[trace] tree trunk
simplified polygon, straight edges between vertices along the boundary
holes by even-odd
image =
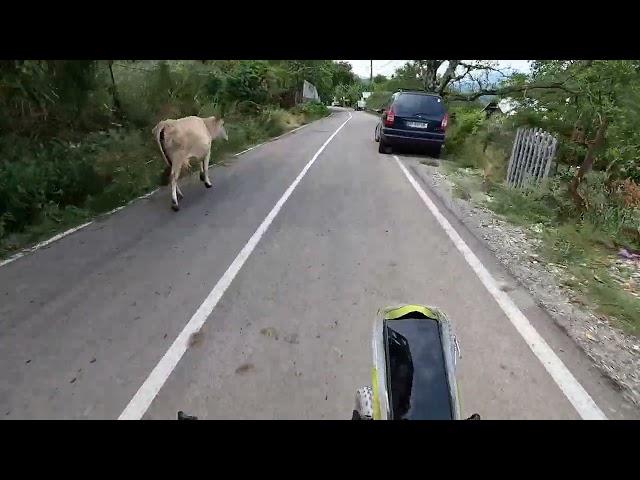
[[[569,191],[574,201],[579,208],[584,208],[584,200],[578,192],[578,188],[584,176],[592,169],[595,158],[596,151],[601,147],[604,142],[605,135],[608,125],[608,119],[605,117],[601,119],[594,140],[588,143],[588,148],[581,166],[570,184]]]
[[[111,90],[114,108],[116,116],[120,117],[122,112],[121,110],[121,106],[117,92],[117,88],[113,71],[112,67],[113,65],[113,60],[109,60],[108,63],[109,70],[112,83]]]
[[[427,91],[435,92],[438,88],[437,81],[437,71],[440,66],[445,60],[416,60],[416,64],[422,80],[424,89]]]
[[[455,72],[461,60],[448,60],[448,65],[446,70],[442,76],[440,83],[437,88],[437,92],[439,95],[443,95],[447,87],[452,80],[455,76]]]

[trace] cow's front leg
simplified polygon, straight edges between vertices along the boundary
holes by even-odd
[[[204,182],[206,177],[205,176],[204,171],[205,173],[204,161],[204,157],[199,163],[200,172],[199,176],[200,180]]]
[[[201,163],[201,169],[200,178],[204,183],[207,188],[211,188],[212,186],[211,182],[208,175],[209,171],[210,150],[209,150],[205,158]]]
[[[174,211],[178,211],[180,208],[178,202],[177,196],[177,192],[178,188],[177,183],[179,175],[179,168],[176,169],[175,165],[176,163],[174,162],[171,173],[171,196],[172,198],[171,207]]]

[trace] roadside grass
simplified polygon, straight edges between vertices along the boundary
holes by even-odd
[[[616,254],[615,244],[611,237],[588,222],[575,224],[567,223],[554,227],[546,228],[542,233],[543,242],[539,253],[543,259],[564,266],[567,275],[565,283],[580,295],[580,302],[593,307],[596,313],[612,318],[619,327],[631,334],[640,335],[640,299],[626,292],[610,272],[611,256]]]
[[[490,190],[491,201],[486,203],[490,209],[503,216],[512,223],[525,226],[536,224],[541,224],[547,226],[554,224],[555,220],[555,213],[551,206],[541,200],[540,196],[536,195],[534,191],[526,190],[520,191],[506,187],[500,184],[493,184]]]
[[[483,176],[481,171],[450,162],[442,163],[441,169],[453,183],[453,195],[487,207],[511,223],[527,228],[542,241],[536,252],[543,261],[560,266],[565,273],[564,283],[576,293],[575,302],[590,306],[595,312],[608,318],[627,333],[640,336],[640,299],[623,290],[619,279],[614,278],[609,268],[620,244],[631,239],[621,237],[618,232],[594,224],[588,219],[581,220],[565,214],[570,202],[552,185],[542,185],[538,188],[517,190],[509,188],[500,183],[490,183],[488,196],[484,196]]]
[[[640,286],[632,280],[630,272],[619,275],[615,261],[619,248],[623,246],[640,250],[640,204],[635,209],[611,191],[602,172],[590,172],[581,185],[581,194],[585,199],[586,209],[578,209],[566,190],[573,174],[568,171],[557,170],[554,176],[534,187],[515,189],[505,187],[504,182],[515,130],[506,118],[484,119],[483,113],[476,108],[455,108],[445,144],[444,157],[439,168],[453,182],[452,195],[488,208],[512,224],[524,227],[540,240],[537,253],[542,261],[555,264],[564,272],[563,280],[575,294],[573,301],[590,306],[594,312],[607,317],[629,334],[640,335],[640,299],[629,292],[638,292]],[[634,198],[632,184],[628,190],[627,198]]]
[[[420,160],[420,163],[424,165],[436,167],[438,167],[440,164],[439,160],[431,158],[427,158],[427,159]]]
[[[483,181],[482,177],[478,171],[470,168],[462,168],[458,169],[449,162],[443,164],[443,170],[448,172],[448,175],[453,184],[452,189],[452,195],[457,198],[476,203],[481,203],[486,197],[483,187]]]
[[[11,183],[12,177],[4,176],[5,183],[0,183],[0,191],[11,201],[17,202],[12,208],[23,216],[19,218],[10,215],[0,218],[0,260],[24,248],[88,221],[96,216],[110,211],[160,186],[164,166],[149,128],[121,128],[88,134],[78,143],[22,144],[16,150],[14,163],[0,164],[0,170],[19,164],[14,170],[25,177]],[[233,112],[226,117],[225,125],[229,138],[229,142],[215,142],[212,148],[211,165],[227,164],[233,154],[328,115],[328,111],[325,106],[310,105],[299,107],[290,111],[279,109],[266,110],[260,116],[248,116]],[[94,186],[84,187],[72,198],[57,197],[50,191],[63,188],[51,184],[51,176],[23,174],[31,169],[35,172],[48,153],[48,160],[61,163],[58,169],[68,176],[68,170],[75,169],[77,165],[88,166],[85,170],[78,170],[70,185],[88,183]],[[10,223],[21,221],[19,228],[9,229]],[[23,189],[22,185],[33,185],[33,191]],[[43,197],[36,204],[33,195]],[[42,158],[34,153],[43,150]]]

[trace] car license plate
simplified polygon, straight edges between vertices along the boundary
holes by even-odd
[[[412,128],[416,128],[425,129],[428,127],[428,123],[418,122],[407,122],[407,126]]]

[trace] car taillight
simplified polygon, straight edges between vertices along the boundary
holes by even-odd
[[[446,112],[441,123],[441,129],[445,132],[448,125],[448,115]]]
[[[392,108],[390,108],[385,117],[384,122],[385,126],[389,126],[393,125],[395,117],[395,114]]]

